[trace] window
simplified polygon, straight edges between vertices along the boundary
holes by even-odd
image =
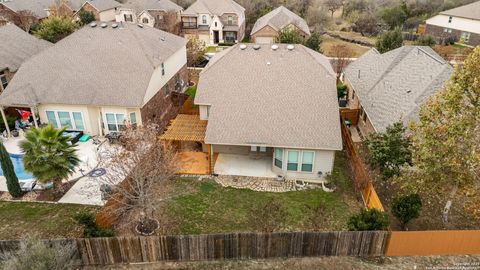
[[[264,146],[260,146],[259,148],[260,152],[266,152],[266,147]]]
[[[279,168],[282,168],[283,154],[283,149],[276,148],[275,151],[275,156],[274,165]]]
[[[105,116],[106,116],[108,131],[114,132],[123,130],[125,127],[125,115],[123,114],[106,113]]]
[[[228,16],[227,19],[227,25],[233,25],[233,17],[232,16]]]
[[[148,18],[143,18],[142,21],[142,23],[146,24],[150,23],[149,22]]]
[[[133,22],[133,15],[131,14],[124,14],[124,20],[127,22]]]
[[[447,27],[446,29],[445,27],[444,32],[447,33],[448,31]]]
[[[164,63],[161,63],[161,72],[162,76],[165,75],[165,67]]]
[[[287,169],[289,171],[298,171],[298,161],[299,155],[298,151],[288,151]]]
[[[452,33],[452,29],[448,29],[448,33]]]
[[[52,126],[56,128],[65,127],[68,129],[79,130],[84,130],[85,128],[83,120],[82,112],[53,111],[46,111],[46,114],[48,123],[52,124]]]
[[[207,106],[206,108],[207,120],[209,118],[210,114],[210,106]]]
[[[453,18],[451,17],[453,16],[449,16],[448,23],[451,23]]]
[[[461,35],[461,40],[464,42],[469,42],[470,36],[470,32],[462,32]]]
[[[214,23],[215,27],[217,27],[217,22]]]
[[[1,82],[0,92],[4,90],[7,87],[8,83],[5,72],[1,72],[0,75],[0,84]]]
[[[257,146],[251,146],[251,152],[256,152],[257,150]]]
[[[301,171],[304,172],[312,172],[313,170],[314,152],[310,151],[303,151],[302,154],[302,162]]]
[[[48,123],[53,124],[51,125],[55,128],[58,128],[57,121],[55,116],[55,112],[51,111],[46,111],[46,112]]]
[[[136,125],[137,123],[136,117],[136,113],[134,112],[132,112],[128,115],[130,115],[130,122],[132,125]]]
[[[204,15],[202,17],[202,24],[207,24],[207,17],[208,16]]]
[[[157,15],[157,20],[158,22],[162,22],[164,18],[163,15]]]
[[[225,32],[225,37],[224,35],[225,41],[225,42],[230,43],[234,43],[236,38],[236,33],[234,32]]]

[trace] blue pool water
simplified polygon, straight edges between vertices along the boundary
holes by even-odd
[[[23,155],[14,154],[10,154],[10,158],[12,161],[16,175],[19,180],[23,180],[32,179],[33,177],[31,174],[25,171],[23,163]],[[0,166],[0,175],[3,176],[3,172]]]

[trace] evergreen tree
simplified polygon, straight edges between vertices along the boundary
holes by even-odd
[[[403,39],[401,31],[398,27],[396,30],[386,32],[379,37],[376,43],[376,47],[377,49],[380,53],[384,53],[393,50],[402,46],[403,46]]]
[[[14,168],[9,154],[2,143],[0,141],[0,158],[1,166],[3,173],[3,174],[6,179],[7,183],[7,187],[10,194],[13,198],[19,197],[22,195],[22,191],[18,181],[18,179],[14,171]]]

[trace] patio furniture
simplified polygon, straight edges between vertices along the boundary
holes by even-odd
[[[77,131],[67,130],[61,135],[66,136],[71,138],[71,144],[74,144],[79,141],[79,140],[83,135],[83,131]]]
[[[85,134],[83,134],[79,139],[80,142],[87,142],[90,138],[91,137]]]
[[[37,181],[34,179],[30,179],[32,180],[20,181],[19,182],[20,186],[22,191],[26,192],[31,191],[35,188]]]
[[[108,139],[109,143],[113,144],[117,142],[121,139],[121,133],[119,132],[112,132],[108,133],[105,137]]]

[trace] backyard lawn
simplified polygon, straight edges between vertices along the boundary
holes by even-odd
[[[322,39],[321,48],[322,53],[327,56],[332,57],[335,55],[334,48],[335,45],[345,45],[352,53],[352,58],[358,58],[370,49],[369,47],[364,46],[344,41],[324,35]]]
[[[82,237],[83,228],[76,224],[73,218],[76,214],[83,210],[90,210],[94,211],[96,207],[90,207],[78,205],[64,204],[53,204],[29,202],[0,202],[0,239],[16,239],[24,237],[28,234],[35,235],[42,238]]]
[[[325,192],[321,189],[312,189],[283,193],[277,193],[257,192],[245,189],[223,188],[212,180],[205,180],[201,181],[191,178],[176,179],[169,189],[171,194],[183,194],[163,204],[160,208],[158,219],[161,223],[160,234],[190,234],[261,231],[268,227],[275,231],[326,230],[344,230],[348,219],[352,214],[357,212],[361,207],[357,199],[357,195],[348,174],[343,153],[338,153],[336,160],[335,169],[331,177],[337,188],[336,192],[330,193]]]

